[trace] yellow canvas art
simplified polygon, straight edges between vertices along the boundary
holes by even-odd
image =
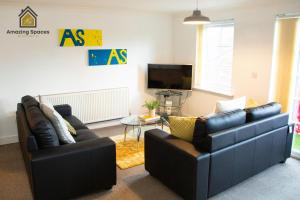
[[[62,47],[81,46],[102,46],[102,30],[84,29],[59,29],[59,45]]]

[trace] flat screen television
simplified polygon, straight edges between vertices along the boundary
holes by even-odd
[[[148,64],[148,88],[151,89],[166,89],[187,90],[191,90],[192,80],[192,65],[188,65],[168,64]]]

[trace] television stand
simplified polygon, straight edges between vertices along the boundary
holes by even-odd
[[[169,90],[161,90],[163,91],[159,91],[156,93],[158,101],[160,102],[159,114],[162,116],[177,115],[181,115],[181,110],[182,102],[181,98],[183,93],[179,91]]]
[[[182,96],[182,92],[178,91],[168,90],[164,90],[157,92],[156,95],[163,95],[164,97],[177,96]]]

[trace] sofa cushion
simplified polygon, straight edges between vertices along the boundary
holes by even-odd
[[[90,140],[99,138],[95,133],[88,129],[79,129],[78,131],[77,129],[77,134],[74,138],[76,142],[80,142]]]
[[[247,109],[245,109],[246,113],[246,116],[247,122],[251,122],[269,117],[279,114],[280,114],[281,110],[281,106],[279,103],[273,102],[271,103],[256,107]]]
[[[182,139],[189,142],[192,142],[193,134],[195,125],[196,117],[183,117],[173,116],[169,116],[169,121],[171,134],[178,138]]]
[[[195,123],[195,127],[193,137],[193,144],[198,148],[202,147],[200,146],[206,146],[202,143],[207,141],[204,139],[208,136],[206,135],[213,133],[227,129],[239,126],[246,123],[246,112],[240,109],[232,111],[223,113],[219,113],[212,116],[208,118],[198,118]]]
[[[72,109],[70,105],[66,104],[62,104],[60,105],[54,105],[54,109],[63,117],[69,116],[72,115]]]
[[[22,103],[24,107],[24,109],[26,109],[33,106],[39,106],[39,102],[33,97],[28,95],[27,96],[23,96],[21,100]]]
[[[41,109],[45,115],[49,118],[53,125],[55,129],[59,139],[62,142],[60,143],[67,144],[76,143],[70,132],[69,133],[68,128],[62,116],[55,110],[54,110],[53,106],[50,105],[50,106],[47,105],[42,103],[41,105]]]
[[[27,148],[29,152],[33,152],[38,150],[38,146],[36,138],[34,135],[29,135],[27,138]]]
[[[55,130],[50,121],[46,118],[42,112],[39,107],[35,106],[28,107],[25,109],[26,115],[26,116],[29,126],[37,141],[39,148],[43,149],[44,148],[48,148],[52,147],[59,146],[59,142],[58,137]]]
[[[205,120],[206,124],[206,129],[208,134],[227,129],[241,125],[245,123],[246,121],[246,114],[243,110],[239,109],[233,111],[220,113],[208,118]]]
[[[88,129],[78,118],[72,115],[70,116],[65,116],[64,119],[68,121],[76,130],[81,129]]]

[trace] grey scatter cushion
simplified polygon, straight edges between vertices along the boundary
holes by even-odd
[[[49,119],[53,125],[56,131],[60,141],[65,144],[68,144],[75,143],[75,141],[71,134],[68,130],[68,128],[64,120],[60,114],[56,111],[52,107],[45,104],[41,104],[41,109],[44,113]]]

